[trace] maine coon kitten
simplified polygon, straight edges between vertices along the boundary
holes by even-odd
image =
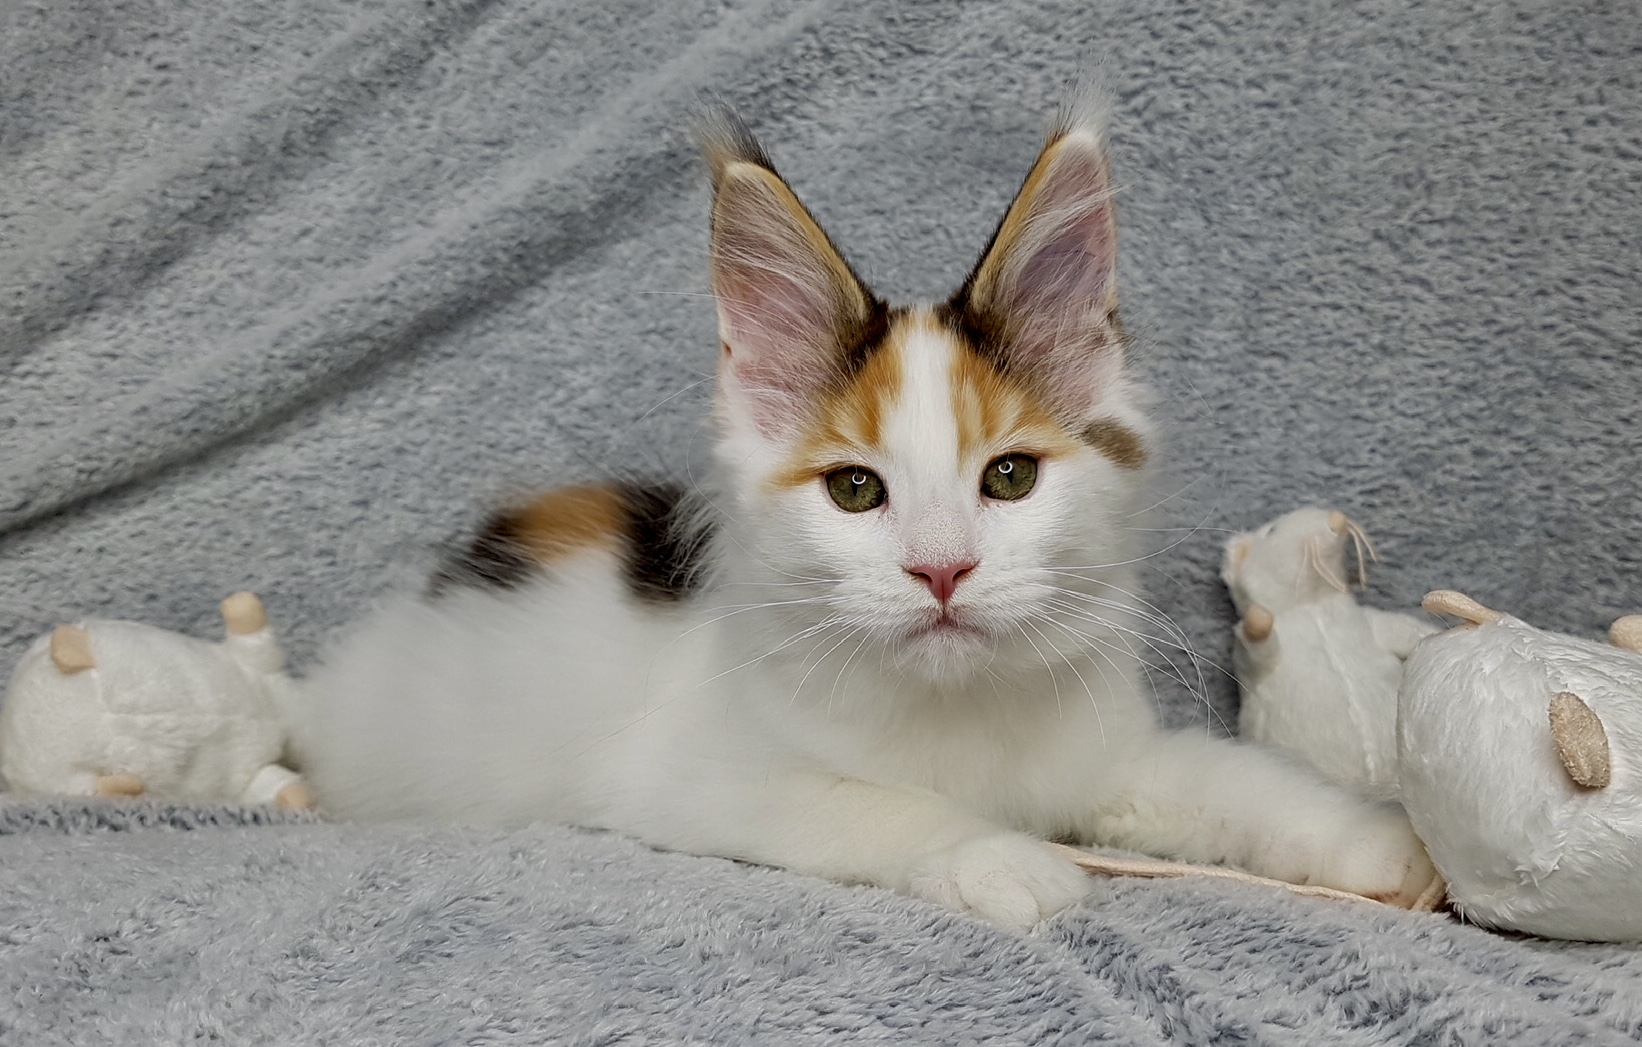
[[[438,574],[428,594],[387,606],[339,649],[311,680],[305,766],[326,807],[340,816],[559,821],[628,832],[658,847],[751,860],[832,879],[880,885],[1025,929],[1082,897],[1089,881],[1042,839],[1103,843],[1409,902],[1435,874],[1401,811],[1361,801],[1265,751],[1197,733],[1161,732],[1142,687],[1135,636],[1148,630],[1136,578],[1136,514],[1148,439],[1116,309],[1113,186],[1098,121],[1074,112],[1055,130],[974,271],[946,303],[889,308],[864,287],[746,130],[725,117],[704,135],[714,181],[711,269],[721,332],[716,489],[697,506],[668,491],[607,484],[554,491],[497,518],[464,559]]]

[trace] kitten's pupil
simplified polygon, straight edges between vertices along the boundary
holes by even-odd
[[[830,496],[840,509],[854,513],[863,512],[881,506],[887,500],[887,491],[880,477],[869,470],[853,466],[830,471],[824,478]]]
[[[981,488],[983,495],[996,500],[1017,500],[1026,496],[1034,488],[1037,469],[1037,459],[1025,454],[1014,454],[1001,457],[990,463],[983,474]]]

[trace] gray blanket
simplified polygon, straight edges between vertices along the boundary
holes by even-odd
[[[1074,2],[606,0],[239,0],[195,6],[152,0],[57,0],[0,7],[0,673],[54,621],[93,612],[210,635],[219,598],[238,587],[263,594],[300,667],[333,628],[420,572],[496,498],[542,483],[700,467],[715,339],[704,271],[706,186],[684,129],[704,93],[736,104],[869,281],[895,297],[940,295],[966,270],[1031,159],[1051,107],[1080,69],[1099,63],[1115,95],[1124,299],[1168,439],[1151,588],[1206,660],[1161,666],[1154,684],[1172,723],[1211,725],[1235,719],[1235,689],[1223,672],[1231,610],[1215,576],[1224,533],[1313,501],[1342,507],[1370,529],[1385,556],[1367,601],[1409,607],[1428,588],[1454,586],[1539,624],[1588,635],[1642,604],[1642,277],[1642,20],[1628,4],[1255,0]],[[515,831],[329,824],[259,812],[12,802],[0,810],[0,1042],[862,1043],[1619,1043],[1642,1037],[1642,950],[1519,940],[1428,917],[1226,886],[1123,882],[1022,940],[892,895],[712,860],[653,853],[620,838],[547,826]]]

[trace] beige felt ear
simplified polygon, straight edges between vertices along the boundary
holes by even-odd
[[[1273,632],[1275,621],[1273,613],[1262,605],[1255,604],[1250,606],[1242,622],[1242,627],[1245,638],[1251,642],[1259,643],[1269,638]]]
[[[1609,785],[1611,778],[1611,764],[1608,738],[1601,720],[1582,699],[1570,692],[1559,692],[1552,699],[1549,709],[1551,731],[1559,758],[1570,778],[1579,786],[1589,789],[1602,789]]]
[[[73,625],[61,624],[52,631],[50,642],[50,655],[57,668],[65,674],[73,674],[96,667],[96,661],[90,646],[90,635],[83,629]]]
[[[1501,613],[1486,607],[1463,593],[1451,590],[1436,590],[1428,593],[1422,601],[1421,607],[1430,613],[1447,615],[1464,619],[1468,625],[1479,625],[1496,621],[1503,617]]]
[[[1609,631],[1610,642],[1615,646],[1637,653],[1642,653],[1642,614],[1635,614],[1622,617],[1613,622]]]
[[[255,594],[242,590],[231,595],[223,601],[220,607],[227,631],[231,635],[245,636],[259,632],[267,627],[267,617],[263,604]]]

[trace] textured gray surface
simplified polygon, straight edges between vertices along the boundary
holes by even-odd
[[[21,1044],[243,1043],[966,1044],[1623,1044],[1642,1036],[1641,962],[1630,948],[1514,941],[1446,920],[1372,905],[1310,901],[1258,888],[1119,881],[1024,939],[883,891],[849,888],[721,860],[658,854],[621,837],[542,825],[517,831],[287,824],[235,829],[159,808],[111,816],[114,825],[142,820],[146,831],[95,831],[101,807],[73,809],[78,835],[36,828],[5,837],[4,892],[0,892],[0,1040]],[[0,831],[18,828],[0,807]]]
[[[713,336],[703,263],[706,186],[682,128],[701,91],[743,108],[785,171],[869,279],[892,296],[942,294],[967,267],[1032,156],[1047,110],[1082,61],[1103,55],[1115,94],[1124,298],[1161,401],[1169,463],[1153,593],[1213,660],[1225,661],[1229,607],[1214,577],[1221,535],[1310,500],[1339,504],[1367,525],[1387,555],[1368,600],[1406,606],[1431,586],[1455,586],[1540,624],[1588,634],[1642,603],[1642,276],[1642,20],[1628,4],[1312,2],[629,2],[58,2],[0,8],[0,672],[55,619],[89,611],[204,632],[228,590],[258,589],[302,662],[326,631],[419,567],[489,499],[518,486],[699,461]],[[1516,942],[1427,918],[1324,908],[1229,888],[1129,885],[1022,944],[893,898],[547,828],[507,834],[293,825],[166,832],[157,823],[235,821],[222,811],[127,819],[132,832],[58,835],[99,818],[45,808],[4,817],[34,830],[0,839],[1,1035],[12,1042],[173,1040],[218,1027],[231,1039],[859,1042],[898,1031],[934,1042],[1111,1039],[1121,1042],[1603,1042],[1641,1035],[1642,960],[1634,950]],[[1176,723],[1211,718],[1185,690],[1160,679],[1161,702]],[[1229,716],[1233,688],[1209,669],[1212,708]]]

